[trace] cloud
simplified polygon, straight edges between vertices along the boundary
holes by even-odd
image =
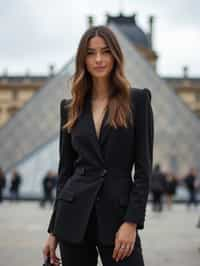
[[[195,50],[199,44],[197,38],[190,37],[199,33],[200,17],[198,13],[200,3],[194,0],[169,0],[164,2],[159,0],[149,1],[139,0],[135,1],[131,0],[118,1],[98,0],[71,1],[61,0],[54,1],[46,0],[17,0],[9,0],[5,1],[0,1],[0,30],[1,34],[0,51],[0,71],[7,67],[10,72],[24,72],[27,67],[34,72],[46,72],[48,63],[55,63],[58,69],[75,53],[81,34],[87,29],[87,15],[95,15],[95,24],[103,24],[105,21],[105,14],[108,13],[115,15],[119,12],[121,2],[121,8],[127,16],[136,12],[138,24],[146,31],[148,30],[148,24],[147,19],[150,14],[155,15],[155,47],[160,56],[161,68],[170,73],[172,69],[178,73],[182,62],[174,64],[174,68],[171,68],[171,60],[177,56],[187,59],[187,63],[191,65],[191,70],[197,73],[199,68],[196,58]],[[175,53],[175,47],[179,49]],[[191,42],[191,38],[196,40]],[[184,56],[187,52],[187,58]]]

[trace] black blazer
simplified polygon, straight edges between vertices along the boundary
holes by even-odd
[[[110,126],[106,122],[108,111],[105,114],[102,123],[99,140],[97,137],[91,110],[90,97],[87,97],[84,108],[75,125],[70,133],[60,128],[60,157],[58,173],[59,175],[56,194],[56,199],[53,212],[49,223],[48,232],[54,234],[59,239],[65,240],[76,243],[80,242],[84,236],[92,208],[96,205],[98,221],[98,233],[101,242],[105,244],[114,244],[115,234],[119,227],[124,221],[136,223],[138,229],[143,229],[144,225],[145,213],[146,206],[149,188],[149,181],[152,171],[153,149],[154,134],[153,113],[151,105],[151,93],[149,89],[139,89],[133,88],[131,95],[131,103],[133,114],[135,118],[134,125],[127,128],[120,127],[116,129]],[[70,100],[63,99],[60,106],[61,118],[61,127],[67,120],[67,107]],[[134,183],[131,176],[132,166],[135,165]]]

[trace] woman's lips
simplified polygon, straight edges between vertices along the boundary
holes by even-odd
[[[98,67],[94,68],[95,70],[100,71],[105,69],[107,67]]]

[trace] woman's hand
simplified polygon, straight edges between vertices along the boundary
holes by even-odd
[[[56,255],[56,251],[57,243],[58,243],[56,238],[53,234],[49,234],[48,238],[43,249],[43,255],[45,259],[48,257],[50,257],[50,261],[53,265],[58,266],[60,263],[60,257],[59,259]]]
[[[113,251],[113,256],[112,256],[116,261],[117,262],[120,260],[124,259],[124,257],[129,256],[132,252],[134,248],[136,237],[136,224],[132,223],[124,222],[120,227],[116,234],[115,241],[115,247]]]

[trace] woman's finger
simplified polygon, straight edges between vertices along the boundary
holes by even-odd
[[[124,255],[126,248],[125,242],[123,245],[123,242],[118,250],[116,257],[116,259],[117,263],[121,258],[122,260],[122,258]]]
[[[118,253],[119,249],[121,245],[120,241],[116,238],[115,242],[115,246],[113,252],[113,257],[112,255],[113,259],[116,259],[116,257]]]
[[[56,260],[55,249],[54,248],[50,248],[50,261],[53,265]]]
[[[128,256],[130,256],[132,253],[134,249],[134,244],[131,244],[130,247],[129,251],[127,255]]]
[[[59,266],[61,262],[61,260],[56,254],[56,253],[55,249],[51,248],[53,249],[50,249],[50,262],[56,266]]]
[[[128,243],[125,247],[123,255],[121,256],[121,260],[122,260],[126,257],[127,257],[130,251],[131,247],[130,243],[128,246]]]
[[[49,255],[50,251],[49,253],[49,248],[46,246],[45,246],[42,252],[43,253],[43,257],[45,261]]]
[[[115,245],[113,252],[113,256],[112,254],[113,259],[115,259],[118,252],[119,246],[119,244]]]

